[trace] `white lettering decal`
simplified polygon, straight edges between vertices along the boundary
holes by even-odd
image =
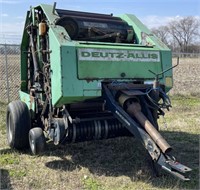
[[[117,61],[136,62],[160,62],[160,55],[159,51],[141,51],[135,50],[137,51],[123,50],[118,50],[100,49],[85,48],[82,48],[78,49],[78,57],[79,61]]]

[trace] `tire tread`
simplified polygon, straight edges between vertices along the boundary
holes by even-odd
[[[28,134],[31,127],[30,120],[30,115],[29,110],[26,104],[23,102],[19,100],[17,100],[10,103],[9,104],[7,110],[7,126],[8,124],[8,114],[11,114],[11,116],[13,123],[12,129],[13,131],[13,139],[11,143],[9,144],[11,147],[12,148],[21,149],[28,148],[29,145]]]

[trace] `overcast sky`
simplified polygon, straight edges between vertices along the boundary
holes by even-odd
[[[5,38],[8,43],[20,43],[21,39],[21,35],[23,30],[26,13],[26,11],[30,9],[30,6],[35,6],[42,3],[47,4],[52,4],[56,1],[57,3],[57,8],[64,9],[82,11],[102,13],[112,13],[116,15],[127,13],[136,15],[142,22],[150,28],[159,26],[164,25],[173,18],[177,18],[185,16],[200,16],[200,0],[102,0],[96,1],[94,0],[30,0],[0,0],[0,43],[5,43]]]

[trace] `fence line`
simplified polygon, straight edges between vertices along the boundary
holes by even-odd
[[[18,92],[20,88],[20,45],[14,44],[0,44],[0,102],[5,102],[7,103],[13,100],[15,100],[19,98],[18,96]],[[173,53],[173,57],[177,57],[178,56],[182,58],[188,57],[189,58],[200,58],[200,54],[194,53]]]
[[[5,62],[6,76],[6,81],[7,89],[10,89],[9,81],[8,78],[9,80],[8,69],[8,61],[7,50],[7,46],[5,43],[5,53],[4,51],[5,57]],[[9,90],[6,91],[8,102],[10,102],[10,99]]]
[[[200,53],[185,53],[177,52],[173,52],[172,55],[174,57],[187,58],[187,57],[190,58],[200,58]]]
[[[19,98],[18,93],[20,85],[20,46],[15,44],[0,44],[0,101],[3,102],[7,103],[11,101]]]

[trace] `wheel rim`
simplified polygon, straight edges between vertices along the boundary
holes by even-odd
[[[9,142],[12,142],[13,138],[12,128],[13,124],[11,115],[9,112],[8,121],[8,138]]]
[[[29,137],[29,141],[30,147],[33,153],[35,152],[35,144],[34,139],[33,141],[31,134]]]

